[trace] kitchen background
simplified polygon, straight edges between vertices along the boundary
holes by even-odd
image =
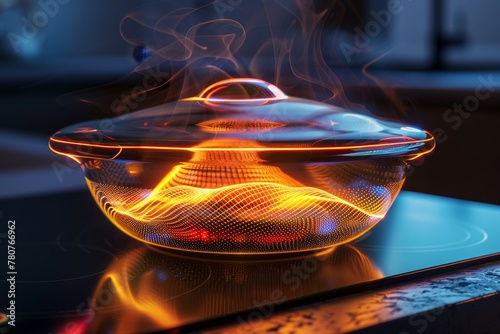
[[[493,0],[375,0],[329,1],[313,1],[318,10],[331,9],[322,28],[321,48],[325,62],[335,71],[350,100],[355,104],[361,104],[374,114],[404,120],[433,132],[439,141],[435,152],[422,163],[416,161],[404,189],[471,200],[500,204],[500,165],[496,157],[498,153],[500,117],[500,19],[500,2]],[[22,0],[0,0],[0,153],[2,157],[0,165],[1,197],[49,192],[58,187],[81,187],[82,182],[76,169],[49,152],[46,144],[50,135],[62,127],[80,121],[111,116],[107,107],[142,82],[144,76],[134,76],[134,70],[147,55],[148,49],[137,49],[141,44],[127,43],[119,32],[122,19],[132,13],[139,15],[157,14],[180,3],[172,1]],[[202,8],[196,15],[238,20],[261,15],[262,1],[237,0],[205,1],[182,1],[182,6]],[[290,11],[269,16],[278,22],[283,18],[300,14],[301,8],[291,0],[276,1]],[[165,91],[153,94],[135,108],[160,103],[173,96]],[[149,31],[138,29],[135,41],[147,40]],[[159,82],[175,71],[175,67],[158,70],[162,77]],[[248,36],[246,43],[253,45],[261,42]],[[35,177],[32,171],[36,171],[51,177]],[[96,103],[87,103],[88,97]]]

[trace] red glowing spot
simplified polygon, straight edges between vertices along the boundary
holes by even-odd
[[[143,126],[148,127],[149,126],[149,122],[145,121],[144,123],[143,121]]]
[[[79,319],[69,320],[59,326],[59,330],[56,331],[56,333],[73,334],[83,334],[88,332],[89,326],[89,319],[91,318],[82,318],[84,319]]]
[[[210,235],[208,231],[204,230],[203,230],[201,231],[200,232],[200,240],[204,242],[208,242],[210,239]]]
[[[2,313],[0,313],[0,323],[2,323],[6,322],[8,318],[6,314]]]

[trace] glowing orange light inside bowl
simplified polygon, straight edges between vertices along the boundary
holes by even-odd
[[[403,175],[396,160],[392,169],[384,167],[385,172],[397,174],[394,180],[382,185],[367,183],[354,189],[336,187],[355,178],[369,169],[378,166],[366,162],[344,165],[309,164],[304,170],[310,180],[307,185],[291,176],[278,167],[265,165],[256,152],[243,151],[239,152],[231,151],[197,151],[190,161],[173,167],[155,186],[149,189],[130,188],[87,180],[92,193],[106,215],[119,227],[132,236],[153,244],[158,244],[173,248],[210,252],[244,253],[263,248],[268,252],[282,252],[326,247],[332,243],[345,243],[365,232],[384,216],[403,183]],[[206,147],[221,143],[205,143]],[[232,142],[235,147],[244,143]],[[314,240],[316,245],[307,247]]]

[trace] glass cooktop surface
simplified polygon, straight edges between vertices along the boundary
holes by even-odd
[[[358,292],[371,288],[411,279],[419,275],[427,275],[461,265],[471,265],[500,257],[500,206],[403,191],[383,221],[355,242],[319,252],[290,256],[239,257],[235,256],[215,257],[202,254],[176,253],[142,244],[119,231],[101,213],[88,192],[82,191],[0,201],[2,228],[0,232],[0,249],[7,254],[7,221],[15,220],[16,242],[16,281],[15,285],[16,329],[58,334],[69,333],[94,333],[151,332],[171,329],[177,331],[189,330],[208,322],[237,320],[240,313],[258,308],[264,316],[278,310]],[[7,271],[3,269],[2,294],[8,292]],[[3,322],[0,326],[4,333],[17,332]],[[8,313],[6,306],[2,303],[0,313]]]

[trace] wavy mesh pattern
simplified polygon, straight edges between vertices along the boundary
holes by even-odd
[[[97,177],[86,178],[96,200],[108,217],[119,227],[135,237],[160,246],[204,252],[225,253],[265,253],[303,251],[321,248],[345,242],[359,236],[383,218],[400,189],[404,179],[404,169],[397,159],[370,162],[366,161],[330,164],[308,164],[298,169],[296,163],[293,177],[284,172],[282,168],[260,164],[257,158],[247,152],[244,157],[232,151],[233,159],[239,160],[239,164],[232,163],[221,164],[209,163],[210,156],[195,156],[192,161],[174,167],[151,189],[120,185],[116,182],[104,183]],[[123,183],[125,174],[118,170],[116,174]]]

